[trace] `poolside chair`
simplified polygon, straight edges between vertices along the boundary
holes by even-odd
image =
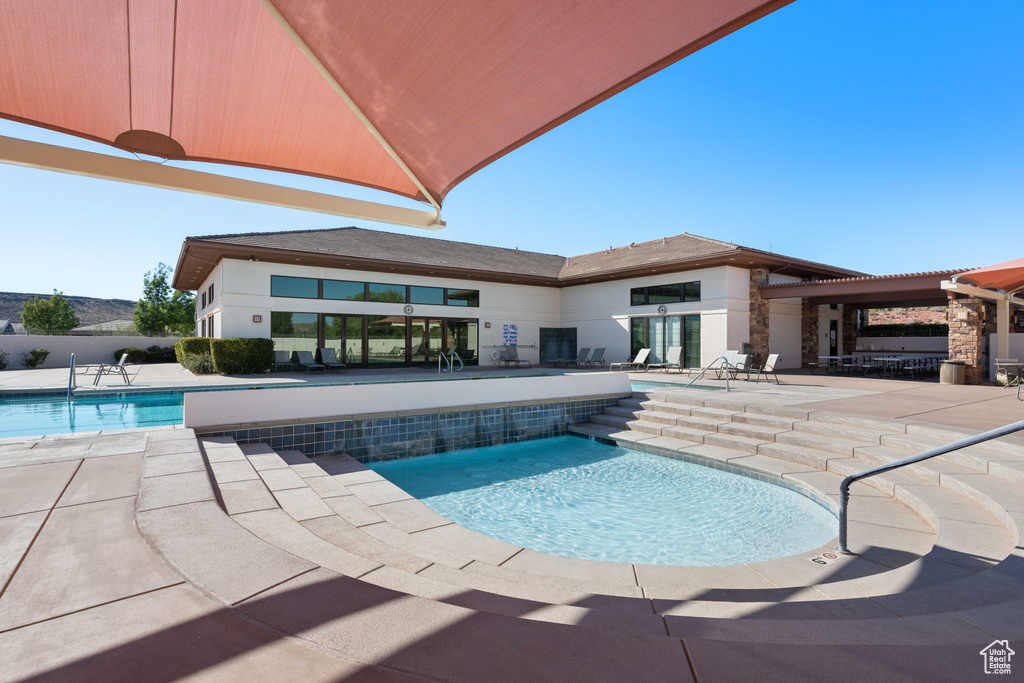
[[[99,380],[103,375],[112,374],[117,374],[121,375],[127,385],[131,385],[131,379],[128,374],[126,367],[126,362],[129,355],[125,352],[117,364],[101,364],[96,367],[96,373],[93,384],[94,386],[98,385]]]
[[[305,368],[307,372],[314,370],[325,370],[325,366],[322,364],[316,363],[312,353],[308,351],[294,351],[292,358],[292,364]]]
[[[347,365],[338,361],[335,348],[318,348],[317,353],[317,360],[326,367],[327,370],[336,370],[346,369]]]
[[[525,364],[527,368],[532,366],[530,360],[520,359],[518,356],[517,346],[513,345],[504,345],[504,352],[499,358],[499,364],[504,363],[505,367],[507,368],[514,364],[518,368]]]
[[[274,356],[273,369],[276,373],[279,367],[285,367],[288,371],[292,370],[293,365],[290,352],[282,350],[274,350]]]
[[[643,369],[646,373],[647,369],[647,360],[650,353],[650,348],[642,348],[631,361],[612,363],[608,368],[613,371],[618,371],[624,368],[635,369]]]
[[[777,384],[781,384],[776,372],[776,367],[780,357],[780,354],[769,354],[766,362],[759,367],[754,381],[759,382],[761,375],[764,374],[767,381],[771,382],[771,377],[774,376]]]
[[[552,361],[553,365],[566,365],[564,366],[574,365],[577,367],[585,363],[590,352],[590,347],[584,347],[579,350],[576,358],[572,359],[559,359]]]
[[[683,370],[681,358],[682,356],[682,346],[674,346],[668,348],[665,362],[659,365],[664,373],[672,369],[678,369],[681,373]]]
[[[736,358],[739,354],[739,351],[731,350],[726,350],[722,356],[722,361],[714,368],[717,379],[721,379],[727,368],[731,367],[735,362]]]
[[[602,367],[606,365],[603,357],[605,352],[605,347],[596,347],[590,357],[590,358],[585,361],[586,367],[591,367],[598,364]]]

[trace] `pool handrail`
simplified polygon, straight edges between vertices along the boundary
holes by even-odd
[[[729,361],[727,357],[723,355],[716,358],[710,362],[704,367],[702,368],[696,377],[686,384],[683,388],[688,388],[698,380],[721,359],[727,366]],[[730,391],[729,384],[729,379],[728,372],[725,373],[726,387],[726,391]]]
[[[1024,421],[1019,421],[1001,427],[955,441],[894,462],[874,467],[859,473],[847,477],[841,482],[839,492],[839,552],[846,554],[855,554],[848,550],[847,538],[848,511],[850,495],[849,488],[854,482],[941,455],[1020,431],[1024,431]]]
[[[68,385],[67,396],[69,402],[72,398],[72,394],[73,390],[76,386],[75,379],[75,354],[72,352],[70,359],[70,368]]]
[[[438,363],[438,373],[440,374],[444,371],[441,364],[443,359],[447,365],[447,372],[452,373],[456,371],[453,364],[453,361],[458,361],[459,365],[458,371],[462,371],[464,368],[464,363],[457,353],[457,351],[452,350],[448,356],[443,351],[439,352]]]

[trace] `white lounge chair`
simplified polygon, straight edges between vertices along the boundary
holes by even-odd
[[[132,383],[127,372],[126,365],[128,354],[124,353],[117,364],[101,364],[96,367],[96,373],[93,384],[95,387],[103,375],[112,374],[120,374],[128,386]]]
[[[624,368],[634,369],[638,369],[642,368],[646,373],[647,369],[647,360],[650,353],[650,348],[642,348],[637,354],[632,361],[611,363],[609,369],[613,371],[620,371]]]
[[[754,381],[759,382],[761,375],[764,374],[767,381],[771,382],[771,377],[774,376],[777,384],[781,384],[776,372],[776,367],[780,357],[780,354],[769,354],[765,363],[760,366]]]
[[[672,369],[677,369],[681,373],[683,369],[681,360],[682,354],[682,346],[674,346],[668,348],[665,362],[659,365],[664,373]]]
[[[584,347],[579,350],[576,359],[558,359],[553,361],[553,365],[566,365],[564,366],[574,365],[578,367],[582,364],[586,363],[587,358],[590,352],[590,347]]]
[[[596,347],[588,360],[584,361],[587,367],[591,367],[598,364],[602,367],[606,364],[603,358],[606,348],[604,347]]]

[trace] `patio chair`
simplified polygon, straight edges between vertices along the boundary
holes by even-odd
[[[598,364],[602,367],[606,366],[603,358],[605,351],[605,347],[596,347],[590,357],[590,358],[585,361],[586,367],[591,367]]]
[[[650,353],[650,348],[642,348],[631,361],[612,363],[608,368],[613,371],[618,371],[625,367],[631,369],[638,369],[642,368],[646,373],[647,369],[647,360]]]
[[[280,350],[274,350],[274,356],[273,369],[276,373],[279,367],[285,367],[288,371],[292,370],[293,366],[291,355],[288,351]]]
[[[335,348],[318,348],[317,353],[317,360],[326,367],[327,370],[336,370],[346,369],[347,365],[338,361]]]
[[[776,367],[780,357],[780,354],[769,354],[766,362],[759,367],[754,381],[758,383],[762,374],[766,377],[766,380],[770,382],[773,375],[777,384],[781,384],[776,372]]]
[[[99,379],[104,375],[113,374],[117,374],[121,375],[127,385],[131,385],[131,379],[128,374],[126,367],[126,362],[129,355],[125,352],[117,364],[101,364],[96,367],[96,373],[93,384],[94,386],[98,385]]]
[[[567,366],[572,365],[578,367],[582,364],[586,363],[587,358],[590,352],[590,347],[584,347],[579,350],[576,358],[572,359],[558,359],[553,361],[553,365],[563,365]]]
[[[292,358],[292,364],[305,368],[307,372],[314,370],[325,370],[325,366],[322,364],[316,363],[312,353],[308,351],[294,351]]]
[[[683,370],[681,358],[682,356],[682,346],[674,346],[668,348],[665,362],[660,365],[663,372],[667,372],[672,369],[676,369],[682,372]]]
[[[721,379],[727,368],[731,367],[735,362],[736,358],[739,354],[739,351],[731,350],[727,350],[722,356],[723,360],[714,368],[717,379]]]
[[[511,345],[504,345],[504,353],[499,358],[499,365],[503,362],[506,368],[511,367],[512,363],[518,368],[525,364],[527,368],[532,366],[530,360],[520,359],[518,356],[517,346]]]

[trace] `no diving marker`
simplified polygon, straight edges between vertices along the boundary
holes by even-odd
[[[810,561],[820,565],[828,565],[837,560],[838,556],[833,553],[823,553],[819,555],[811,558],[810,557]]]

